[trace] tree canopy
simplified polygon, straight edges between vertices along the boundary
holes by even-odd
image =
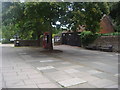
[[[52,33],[56,32],[56,29],[60,30],[60,28],[65,27],[69,30],[71,30],[76,31],[79,25],[84,25],[86,26],[86,30],[90,31],[93,33],[95,33],[99,31],[100,27],[100,20],[104,14],[109,14],[109,4],[105,2],[64,2],[26,2],[22,3],[18,2],[3,2],[2,5],[2,22],[3,28],[2,30],[3,34],[3,38],[5,38],[9,39],[18,34],[21,39],[30,39],[39,40],[41,35],[45,32],[47,31]],[[113,9],[111,9],[114,13],[115,11],[117,16],[118,14],[116,13],[118,12]],[[59,20],[60,24],[56,24]],[[8,32],[11,35],[7,35]],[[114,15],[111,16],[115,17]],[[117,5],[116,7],[118,8]],[[115,20],[117,20],[116,18]],[[53,27],[54,26],[56,27]]]
[[[109,8],[107,3],[103,2],[98,2],[100,3],[96,2],[85,2],[87,3],[83,2],[81,2],[77,3],[79,2],[75,2],[71,4],[70,5],[72,10],[69,10],[67,13],[67,14],[66,18],[68,22],[67,22],[69,27],[71,27],[68,29],[75,30],[77,29],[79,25],[86,25],[86,30],[94,32],[99,31],[100,27],[100,20],[104,14],[109,14]]]
[[[120,2],[116,2],[114,3],[109,3],[111,7],[110,8],[110,15],[113,19],[113,20],[115,27],[116,31],[119,32],[120,32],[120,9],[119,11],[120,7]]]

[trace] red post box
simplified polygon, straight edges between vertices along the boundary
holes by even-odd
[[[49,32],[45,32],[43,35],[43,48],[48,49],[50,47],[50,43],[49,39],[50,37],[50,33]]]

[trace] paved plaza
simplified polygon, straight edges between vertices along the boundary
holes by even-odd
[[[105,52],[88,50],[78,47],[69,46],[65,45],[54,46],[55,51],[56,50],[60,50],[60,52],[54,52],[52,53],[48,52],[44,52],[43,48],[33,47],[13,47],[13,45],[1,45],[2,49],[2,83],[1,83],[3,88],[118,88],[118,53],[112,52]]]

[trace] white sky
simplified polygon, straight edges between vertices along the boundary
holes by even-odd
[[[20,2],[25,2],[25,0],[20,0]]]
[[[58,25],[62,24],[58,21],[55,23]]]

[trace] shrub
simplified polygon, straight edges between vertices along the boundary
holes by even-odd
[[[81,33],[81,37],[82,45],[85,46],[89,45],[91,43],[96,39],[98,38],[99,34],[97,33],[93,33],[90,31],[84,31],[82,32]]]
[[[2,44],[6,44],[13,43],[8,40],[4,40],[3,39]]]
[[[102,36],[116,36],[120,35],[120,32],[114,32],[112,33],[100,34]]]

